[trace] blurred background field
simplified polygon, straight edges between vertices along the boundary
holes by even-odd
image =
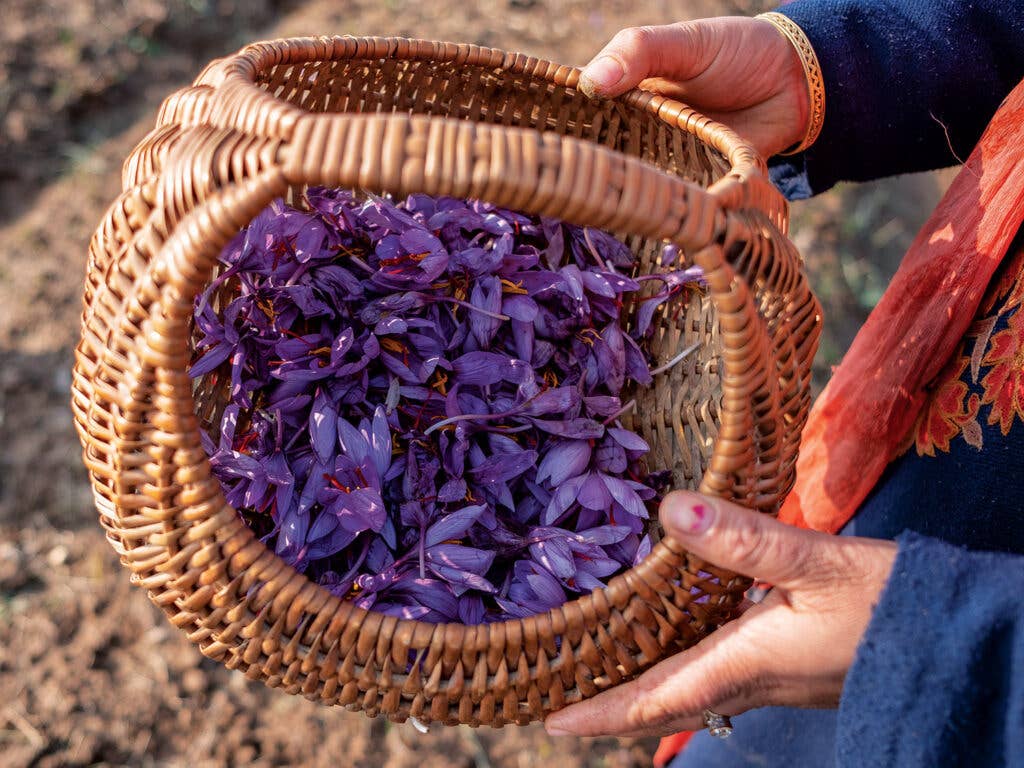
[[[540,727],[501,730],[439,729],[427,734],[327,708],[265,688],[206,660],[132,587],[99,532],[67,403],[88,237],[118,189],[121,160],[152,125],[160,100],[190,81],[205,62],[255,39],[304,34],[402,35],[480,43],[582,65],[618,28],[712,15],[766,11],[773,3],[738,0],[643,1],[501,0],[473,3],[438,0],[2,0],[0,32],[0,766],[128,765],[135,766],[305,765],[328,766],[624,767],[648,765],[652,742],[549,740]],[[815,374],[820,387],[886,284],[914,234],[951,178],[949,171],[840,188],[793,209],[793,233],[826,311],[826,329]]]

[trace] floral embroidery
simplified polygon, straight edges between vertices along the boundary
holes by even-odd
[[[1018,417],[1024,422],[1024,246],[1001,269],[982,303],[976,320],[946,367],[933,384],[929,398],[907,440],[905,450],[913,446],[919,456],[935,456],[937,452],[949,452],[952,441],[960,434],[969,445],[981,451],[983,444],[982,417],[990,425],[998,424],[1005,437]],[[979,413],[984,406],[989,406],[987,417]]]
[[[1009,320],[1006,328],[992,336],[988,352],[983,361],[983,366],[992,367],[982,380],[983,395],[982,404],[992,404],[988,420],[989,425],[999,424],[1003,435],[1007,435],[1016,417],[1024,421],[1024,312],[1017,310]]]
[[[951,441],[962,432],[967,442],[978,449],[982,448],[982,430],[977,421],[980,399],[976,393],[969,394],[969,387],[962,377],[968,365],[969,358],[958,354],[953,358],[956,363],[954,370],[947,369],[947,373],[939,379],[941,383],[931,396],[920,416],[914,431],[914,445],[919,456],[935,456],[936,449],[945,452],[949,451]]]

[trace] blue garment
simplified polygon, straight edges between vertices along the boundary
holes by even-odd
[[[902,544],[898,560],[848,677],[839,712],[767,708],[734,718],[735,734],[727,743],[697,734],[671,768],[772,768],[786,766],[969,766],[1024,765],[1024,623],[1024,412],[1008,412],[986,401],[1003,374],[1016,372],[1024,388],[1024,374],[1013,358],[1024,346],[1024,237],[1018,236],[979,311],[980,318],[997,317],[976,372],[969,364],[980,335],[976,327],[955,350],[913,432],[909,449],[892,463],[842,535],[897,539]],[[953,710],[985,714],[987,728],[1005,734],[998,739],[968,719],[934,727],[929,723]],[[905,529],[933,538],[898,538]],[[998,559],[983,550],[1014,554]],[[1021,751],[1010,751],[1016,732]],[[985,649],[984,665],[977,661],[978,649]],[[925,755],[941,753],[942,760],[923,759]],[[956,543],[964,549],[952,549],[939,541]],[[906,752],[893,752],[901,743]]]
[[[700,733],[671,765],[706,768],[769,767],[816,768],[834,765],[844,768],[988,767],[1024,765],[1024,627],[1024,570],[1020,556],[972,552],[913,534],[904,534],[897,540],[901,550],[846,682],[839,712],[770,708],[754,711],[733,719],[736,730],[732,739],[722,742]]]
[[[848,676],[838,712],[766,707],[735,718],[736,734],[726,743],[698,733],[671,768],[719,768],[803,766],[1024,766],[1024,478],[1024,376],[1021,372],[1024,344],[1023,276],[1012,291],[1007,285],[1024,270],[1024,238],[1019,235],[978,314],[979,321],[996,319],[990,335],[976,326],[967,335],[935,383],[932,398],[914,432],[910,448],[892,463],[843,534],[897,539],[901,551]],[[951,165],[968,155],[1003,98],[1024,76],[1024,0],[797,0],[778,9],[800,24],[816,49],[826,81],[827,117],[817,145],[797,156],[770,160],[773,178],[791,200],[822,192],[841,180],[860,180]],[[1020,386],[1021,404],[1005,400],[1011,386]]]
[[[910,534],[899,538],[900,550],[893,571],[844,686],[838,719],[836,754],[838,765],[862,768],[889,766],[1024,766],[1024,571],[1024,557],[1003,554],[975,553]]]
[[[796,156],[771,160],[773,179],[792,200],[823,192],[840,180],[863,180],[954,165],[967,157],[1002,100],[1024,76],[1024,2],[1018,0],[796,0],[777,9],[799,24],[815,48],[826,82],[826,115],[822,133],[813,148]]]

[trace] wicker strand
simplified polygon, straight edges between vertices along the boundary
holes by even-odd
[[[314,38],[257,43],[208,66],[193,85],[166,99],[155,127],[123,164],[124,193],[112,205],[92,240],[73,380],[72,405],[100,517],[111,544],[134,579],[205,654],[250,677],[318,701],[400,720],[481,725],[524,724],[635,676],[671,653],[694,643],[735,614],[747,580],[689,556],[672,538],[664,538],[645,561],[593,593],[540,615],[482,626],[432,625],[361,610],[310,582],[265,547],[224,500],[198,436],[216,420],[217,387],[187,376],[193,301],[210,280],[219,250],[270,201],[318,184],[391,192],[480,197],[500,205],[613,230],[635,250],[641,272],[657,271],[662,242],[672,240],[708,276],[707,294],[664,304],[656,315],[652,352],[664,364],[697,342],[699,346],[633,395],[638,407],[625,418],[652,445],[649,464],[672,471],[675,484],[727,496],[771,514],[792,485],[799,434],[808,410],[810,367],[820,329],[820,312],[786,232],[786,204],[766,179],[764,162],[732,132],[676,102],[636,91],[613,101],[590,101],[575,90],[579,70],[493,49],[397,38]]]

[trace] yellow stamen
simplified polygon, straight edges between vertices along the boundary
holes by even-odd
[[[576,337],[584,343],[590,346],[594,345],[596,339],[601,339],[601,334],[596,329],[590,328],[586,328],[576,334]]]
[[[527,290],[523,288],[521,282],[513,282],[502,277],[501,282],[503,293],[524,295],[529,294]]]
[[[439,369],[435,370],[436,381],[431,386],[443,396],[446,396],[446,384],[448,380],[448,375]]]
[[[405,346],[395,339],[390,337],[382,337],[379,341],[381,347],[389,351],[400,354],[406,352],[407,350]]]

